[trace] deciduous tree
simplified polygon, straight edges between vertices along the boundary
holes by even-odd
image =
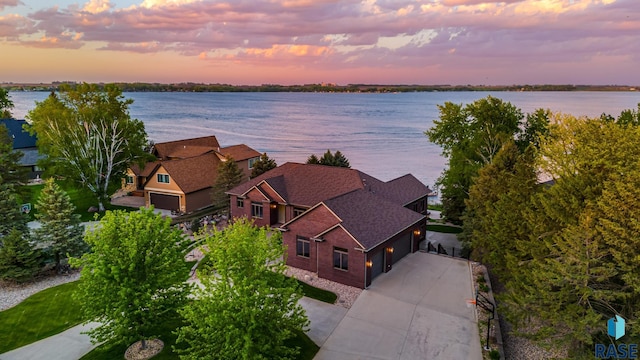
[[[35,216],[40,222],[42,226],[35,231],[35,237],[52,256],[55,262],[57,271],[61,271],[61,261],[65,259],[69,256],[81,256],[88,248],[86,244],[83,240],[83,227],[80,222],[80,215],[75,213],[75,207],[68,196],[51,178],[47,180],[38,200],[36,207],[38,211]]]
[[[298,350],[287,346],[286,341],[309,325],[303,309],[297,302],[302,296],[295,280],[284,276],[285,264],[283,258],[286,253],[281,243],[280,232],[269,234],[266,228],[256,228],[249,220],[240,219],[225,230],[206,236],[207,254],[211,264],[210,269],[198,272],[204,288],[196,290],[196,299],[180,312],[185,319],[187,325],[178,330],[178,344],[186,344],[186,349],[178,350],[182,359],[295,359]]]
[[[11,109],[13,109],[14,105],[11,99],[10,100],[9,92],[5,89],[0,87],[0,119],[5,119],[12,118]]]
[[[144,151],[147,141],[143,122],[130,118],[128,109],[133,100],[123,98],[121,90],[116,85],[106,85],[102,88],[94,84],[83,84],[75,87],[61,86],[59,96],[53,93],[45,100],[37,103],[36,107],[28,113],[28,118],[33,122],[29,130],[38,134],[38,147],[40,152],[48,155],[46,168],[48,172],[63,175],[89,189],[96,197],[100,211],[104,211],[104,205],[108,200],[110,194],[119,184],[118,180],[123,177],[128,166],[135,162],[140,162],[148,158],[148,154]]]
[[[250,178],[254,178],[272,169],[277,167],[277,163],[273,159],[269,158],[267,154],[263,153],[258,161],[253,164],[252,172]]]
[[[181,231],[171,226],[169,220],[156,213],[151,209],[141,208],[139,212],[108,211],[93,231],[87,232],[84,239],[92,248],[92,252],[84,254],[80,259],[72,258],[71,262],[73,266],[82,268],[79,289],[74,295],[82,305],[82,310],[88,320],[101,322],[100,326],[88,332],[93,340],[98,342],[107,340],[127,344],[139,340],[149,339],[159,335],[151,331],[186,303],[189,286],[185,283],[184,256],[185,240]]]

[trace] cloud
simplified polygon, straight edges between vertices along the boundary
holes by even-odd
[[[19,6],[17,5],[22,4],[22,2],[18,0],[0,0],[0,11],[3,11],[5,8]]]
[[[13,15],[0,18],[0,40],[18,42],[26,46],[77,48],[92,44],[93,48],[107,51],[145,53],[172,52],[210,62],[232,61],[236,63],[280,65],[290,62],[295,66],[334,69],[339,67],[392,68],[447,68],[464,64],[483,67],[510,62],[564,63],[587,62],[603,53],[623,57],[637,57],[640,40],[640,21],[637,12],[637,0],[424,0],[145,0],[139,5],[119,8],[108,0],[90,0],[82,5],[43,8],[24,17]],[[0,7],[15,4],[17,0],[0,0]]]

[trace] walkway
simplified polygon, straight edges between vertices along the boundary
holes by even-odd
[[[470,360],[483,359],[475,310],[467,304],[467,300],[473,297],[471,270],[467,261],[419,252],[407,256],[397,263],[390,272],[377,277],[370,288],[362,293],[340,323],[326,341],[316,356],[315,360],[345,359],[399,359],[403,360],[418,359],[445,359]]]

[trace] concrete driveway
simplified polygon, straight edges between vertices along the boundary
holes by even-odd
[[[480,340],[474,309],[466,301],[474,296],[469,265],[466,261],[432,254],[418,252],[407,256],[397,263],[390,272],[379,276],[368,290],[363,291],[336,328],[325,342],[314,359],[320,360],[327,359],[454,359],[458,360],[473,359],[482,359]]]

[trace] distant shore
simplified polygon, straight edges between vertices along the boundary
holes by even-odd
[[[413,92],[449,92],[472,91],[495,91],[516,92],[539,91],[604,91],[627,92],[640,91],[640,86],[620,85],[506,85],[395,85],[360,84],[339,85],[330,83],[295,85],[280,85],[274,84],[252,85],[208,84],[200,83],[180,83],[168,84],[135,82],[137,83],[115,83],[125,92],[305,92],[350,93],[390,93]],[[14,83],[8,82],[0,84],[1,87],[11,91],[55,91],[63,84],[75,85],[75,82],[32,83]]]

